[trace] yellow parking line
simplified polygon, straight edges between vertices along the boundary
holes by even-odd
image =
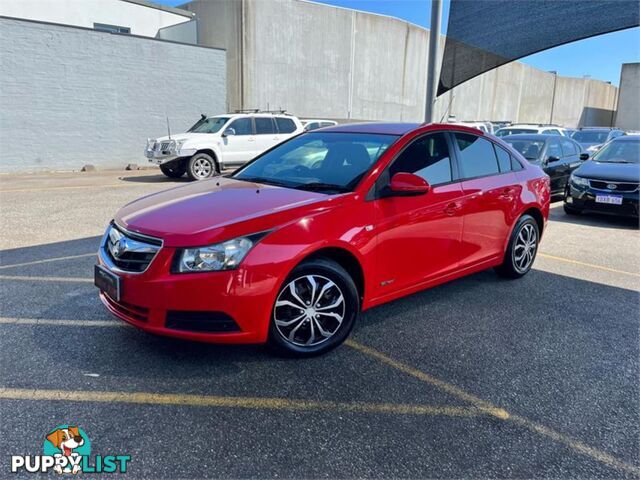
[[[61,261],[75,259],[89,257],[93,256],[93,257],[97,256],[97,253],[86,253],[88,254],[83,254],[67,256],[57,257],[38,260],[20,263],[15,264],[3,265],[0,266],[0,270],[5,269],[28,266],[46,263],[51,262]]]
[[[345,342],[350,347],[393,368],[409,375],[419,380],[469,403],[495,417],[515,424],[553,440],[608,466],[631,473],[640,477],[640,468],[622,461],[608,454],[545,426],[521,416],[512,414],[462,389],[394,359],[372,348],[350,339]]]
[[[599,265],[592,264],[571,259],[566,258],[543,253],[539,252],[538,254],[540,257],[572,264],[601,270],[614,273],[632,276],[636,277],[640,277],[639,273],[628,272]]]
[[[21,400],[63,401],[143,404],[148,405],[175,405],[184,406],[279,410],[299,410],[306,411],[323,410],[359,413],[469,417],[481,416],[487,413],[479,409],[466,407],[437,406],[383,403],[316,401],[299,399],[221,396],[180,394],[162,394],[146,392],[102,391],[82,391],[0,388],[0,399]]]
[[[93,283],[93,280],[89,278],[75,277],[70,277],[28,276],[20,276],[4,275],[0,275],[0,280],[30,281],[51,282],[63,282],[86,283]]]
[[[98,320],[92,321],[84,320],[62,319],[35,319],[13,318],[0,318],[0,324],[29,325],[45,325],[66,326],[99,327],[129,327],[130,325],[125,322],[113,320],[113,321]]]

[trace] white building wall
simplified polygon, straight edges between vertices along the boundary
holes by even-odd
[[[0,16],[10,17],[90,28],[94,28],[94,22],[131,28],[131,34],[150,37],[155,37],[159,29],[189,21],[191,17],[177,14],[171,11],[124,0],[0,0]]]
[[[78,170],[85,164],[92,164],[99,168],[123,168],[127,163],[148,164],[143,153],[147,138],[167,135],[167,116],[173,133],[183,132],[200,118],[201,113],[212,115],[224,113],[226,109],[226,51],[126,35],[118,35],[72,27],[0,18],[0,169],[0,173],[24,171],[57,170]],[[175,66],[158,74],[157,64],[162,63]]]

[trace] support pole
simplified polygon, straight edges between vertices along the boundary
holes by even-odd
[[[427,64],[427,81],[425,111],[425,123],[433,123],[434,108],[438,78],[437,64],[441,27],[442,5],[441,0],[431,0],[431,23],[429,35],[429,42]]]

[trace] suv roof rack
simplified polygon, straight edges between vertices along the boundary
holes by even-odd
[[[278,114],[282,114],[291,115],[284,109],[272,110],[250,109],[237,109],[233,112],[236,113],[265,113]]]

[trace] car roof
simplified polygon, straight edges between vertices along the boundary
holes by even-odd
[[[488,137],[495,139],[496,137],[481,130],[473,127],[448,123],[400,123],[369,122],[363,123],[343,124],[319,129],[317,132],[356,133],[384,134],[401,136],[414,131],[422,133],[441,131],[454,131],[466,133],[471,133],[480,136]],[[316,132],[315,130],[307,133],[312,134]]]
[[[383,134],[398,135],[402,135],[420,127],[421,124],[417,123],[393,123],[370,122],[366,123],[359,123],[345,124],[322,128],[322,132],[361,133]]]
[[[568,138],[566,137],[561,137],[557,135],[539,134],[514,134],[516,135],[511,135],[500,138],[504,141],[509,141],[509,139],[520,140],[539,140],[544,141],[549,140],[555,138]]]
[[[623,135],[610,140],[613,142],[625,141],[634,142],[640,142],[640,135]]]

